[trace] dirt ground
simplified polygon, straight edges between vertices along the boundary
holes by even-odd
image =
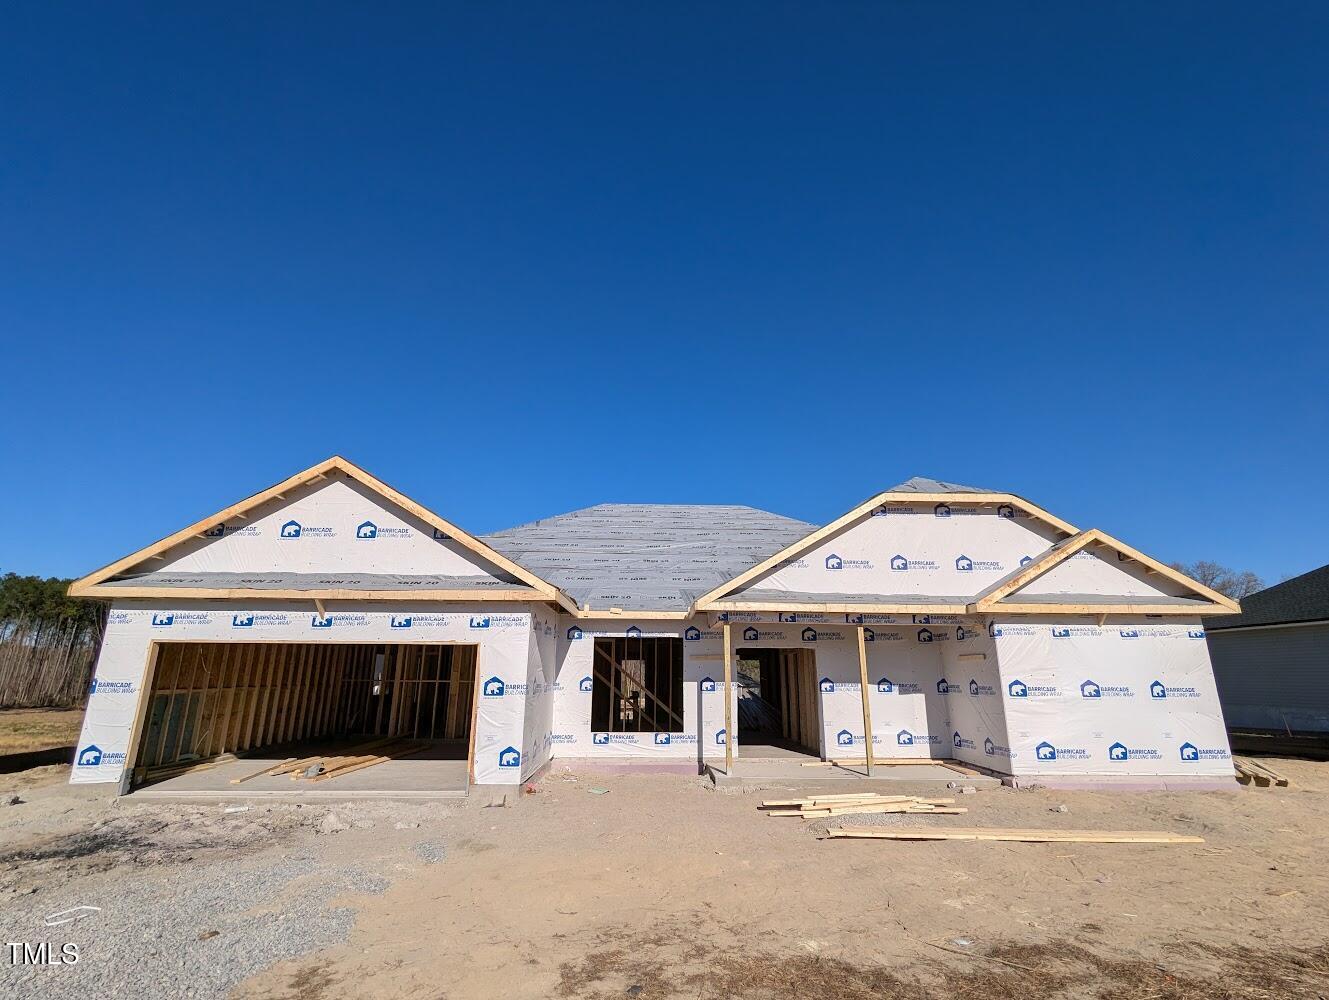
[[[84,713],[82,708],[68,709],[9,709],[0,711],[0,754],[18,753],[62,746],[73,746],[77,741]]]
[[[36,969],[0,964],[0,996],[231,996],[253,1000],[307,1000],[351,996],[373,998],[877,998],[1206,1000],[1329,997],[1329,878],[1324,865],[1329,802],[1329,764],[1275,761],[1293,785],[1218,793],[1150,793],[987,790],[964,797],[967,817],[877,817],[896,824],[1161,829],[1204,836],[1203,846],[1152,846],[819,840],[826,822],[764,817],[756,805],[776,793],[717,792],[701,780],[668,775],[607,776],[555,767],[533,794],[428,804],[253,805],[247,812],[110,797],[99,790],[66,786],[66,768],[47,768],[0,780],[25,801],[0,808],[0,928],[6,941],[78,942],[79,964]],[[79,903],[102,909],[75,923],[46,929],[43,917]]]

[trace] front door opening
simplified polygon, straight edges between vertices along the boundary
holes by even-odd
[[[821,743],[818,718],[818,698],[813,650],[744,648],[737,651],[738,724],[740,756],[749,758],[774,755],[804,754],[819,755]]]

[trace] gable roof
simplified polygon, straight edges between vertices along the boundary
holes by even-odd
[[[1081,613],[1216,614],[1230,614],[1241,610],[1235,601],[1136,550],[1098,529],[1091,529],[1057,543],[1041,556],[989,585],[970,606],[971,613]],[[1124,561],[1136,561],[1144,569],[1191,591],[1194,596],[1071,594],[1023,595],[1019,591],[1091,545],[1111,549]]]
[[[184,598],[225,597],[401,598],[441,600],[452,599],[556,599],[556,588],[462,529],[415,502],[341,456],[334,456],[71,583],[68,594],[78,597],[146,597],[161,594]],[[162,559],[164,553],[230,520],[247,519],[249,512],[272,500],[283,500],[287,492],[342,474],[406,511],[511,576],[517,583],[503,589],[476,587],[470,579],[459,584],[445,580],[442,587],[417,587],[406,590],[372,574],[366,580],[301,581],[273,574],[276,583],[260,586],[237,586],[234,580],[208,579],[208,575],[182,574],[174,583],[146,578],[119,579],[122,575],[150,559]]]
[[[536,572],[569,595],[582,613],[650,612],[659,617],[688,617],[698,595],[816,529],[812,524],[742,505],[600,504],[486,535],[483,541]]]
[[[1322,621],[1329,621],[1329,564],[1242,598],[1241,602],[1242,614],[1205,621],[1206,631],[1257,626]]]
[[[992,505],[1010,505],[1068,535],[1074,535],[1078,529],[1019,496],[1010,493],[990,492],[915,476],[885,492],[876,494],[825,526],[814,530],[700,596],[695,605],[698,610],[709,608],[724,600],[727,595],[784,562],[793,559],[885,505],[954,502],[956,495],[963,495],[965,504]],[[945,488],[933,491],[932,486]]]

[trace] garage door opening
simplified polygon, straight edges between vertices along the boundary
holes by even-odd
[[[465,790],[475,704],[476,646],[432,644],[162,643],[155,646],[151,685],[142,708],[132,778],[134,787],[167,782],[179,787],[230,785],[232,791],[261,792],[276,784],[284,790],[363,791],[382,785],[427,792],[434,785]]]

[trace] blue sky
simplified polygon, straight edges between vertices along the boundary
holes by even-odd
[[[7,9],[0,38],[0,324],[4,363],[0,570],[77,576],[337,452],[476,533],[603,501],[741,502],[820,523],[915,473],[1014,491],[1083,527],[1098,526],[1164,560],[1212,558],[1275,580],[1329,562],[1326,510],[1329,356],[1329,7],[1307,4],[784,4],[362,6],[237,4],[200,8],[46,4]]]

